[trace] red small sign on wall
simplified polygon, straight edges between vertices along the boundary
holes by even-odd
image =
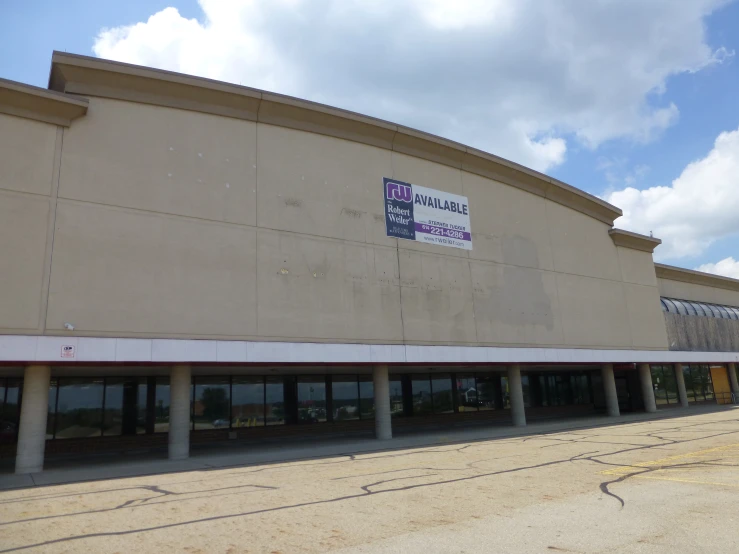
[[[75,358],[75,346],[73,345],[63,345],[61,348],[61,358]]]

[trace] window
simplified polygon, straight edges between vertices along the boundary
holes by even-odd
[[[682,315],[688,315],[688,311],[685,305],[680,300],[672,299],[673,302],[676,306],[679,314]]]
[[[501,409],[502,396],[501,385],[501,379],[500,375],[494,374],[478,374],[476,379],[477,383],[477,389],[479,396],[479,410],[486,410]]]
[[[334,376],[332,379],[332,399],[333,421],[339,421],[356,420],[360,418],[359,383],[356,376]]]
[[[431,379],[432,401],[432,406],[434,414],[450,413],[454,413],[454,408],[452,390],[452,378],[448,373],[443,375],[433,375]]]
[[[652,365],[650,368],[656,403],[658,405],[665,405],[669,404],[663,376],[663,366],[659,365]]]
[[[589,381],[587,375],[570,375],[570,385],[571,389],[572,403],[576,405],[580,405],[591,404]]]
[[[423,415],[428,415],[433,413],[432,399],[431,394],[431,382],[427,374],[412,375],[412,391],[413,413],[414,416]]]
[[[156,377],[155,386],[154,429],[155,432],[169,432],[170,394],[169,377]]]
[[[232,388],[231,424],[232,428],[263,426],[265,425],[265,381],[263,377],[233,377]]]
[[[89,379],[59,378],[58,383],[59,389],[57,407],[55,439],[94,437],[101,435],[103,422],[102,417],[103,407],[104,385],[103,379]]]
[[[0,378],[0,443],[11,443],[16,441],[19,421],[19,403],[22,380],[13,378],[4,379]]]
[[[284,382],[281,378],[267,377],[265,393],[266,402],[265,411],[266,425],[281,425],[285,424],[285,409]]]
[[[374,384],[371,377],[360,376],[359,380],[360,394],[360,415],[361,419],[370,419],[374,418],[375,414]]]
[[[126,435],[141,434],[146,432],[147,385],[146,379],[132,378],[105,378],[104,382],[105,388],[103,408],[103,435]]]
[[[197,377],[195,381],[192,412],[193,430],[224,428],[229,428],[230,422],[230,385],[228,377]]]
[[[457,375],[457,404],[459,412],[478,411],[479,407],[478,391],[474,375]]]
[[[57,394],[58,389],[57,384],[57,378],[51,378],[48,400],[47,426],[46,435],[46,439],[54,439],[54,431],[56,414]],[[1,393],[0,395],[0,402],[1,400]]]
[[[391,375],[389,379],[390,397],[391,417],[403,417],[405,414],[403,388],[403,383],[401,377],[397,375]]]
[[[298,405],[298,423],[317,423],[327,421],[326,400],[326,385],[324,377],[299,377],[297,383]]]
[[[668,312],[670,313],[677,314],[678,312],[677,308],[675,304],[672,300],[667,298],[662,298],[663,302],[665,303],[668,308]]]

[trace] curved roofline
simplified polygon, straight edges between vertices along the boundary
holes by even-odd
[[[656,276],[661,279],[683,282],[736,291],[739,291],[739,280],[714,274],[707,273],[663,264],[655,263]]]
[[[88,105],[87,100],[74,97],[61,93],[5,79],[0,78],[0,113],[62,126],[69,126],[73,120],[86,114]]]
[[[623,214],[620,209],[596,197],[567,184],[515,163],[477,149],[427,133],[364,115],[296,98],[239,85],[152,68],[54,51],[48,88],[65,93],[109,98],[201,112],[292,128],[358,142],[432,161],[498,181],[546,198],[583,213],[612,226],[614,220]]]

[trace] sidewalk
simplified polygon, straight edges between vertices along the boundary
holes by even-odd
[[[288,442],[279,444],[221,447],[194,450],[189,459],[180,461],[163,460],[161,453],[148,453],[122,461],[119,455],[113,463],[110,456],[101,456],[84,460],[56,460],[47,462],[44,472],[31,475],[0,474],[0,490],[73,483],[85,481],[143,476],[173,472],[206,471],[230,467],[287,462],[318,458],[348,456],[386,451],[500,439],[642,422],[732,410],[739,406],[692,406],[688,409],[672,409],[658,410],[655,414],[640,413],[623,415],[617,418],[598,416],[532,423],[524,427],[478,426],[467,429],[454,429],[405,435],[385,442],[367,438],[357,439],[326,439],[309,442]]]

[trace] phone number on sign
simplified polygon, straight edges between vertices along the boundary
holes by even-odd
[[[441,236],[458,239],[464,239],[466,234],[462,231],[448,229],[427,225],[421,225],[420,231],[423,232],[434,235]]]

